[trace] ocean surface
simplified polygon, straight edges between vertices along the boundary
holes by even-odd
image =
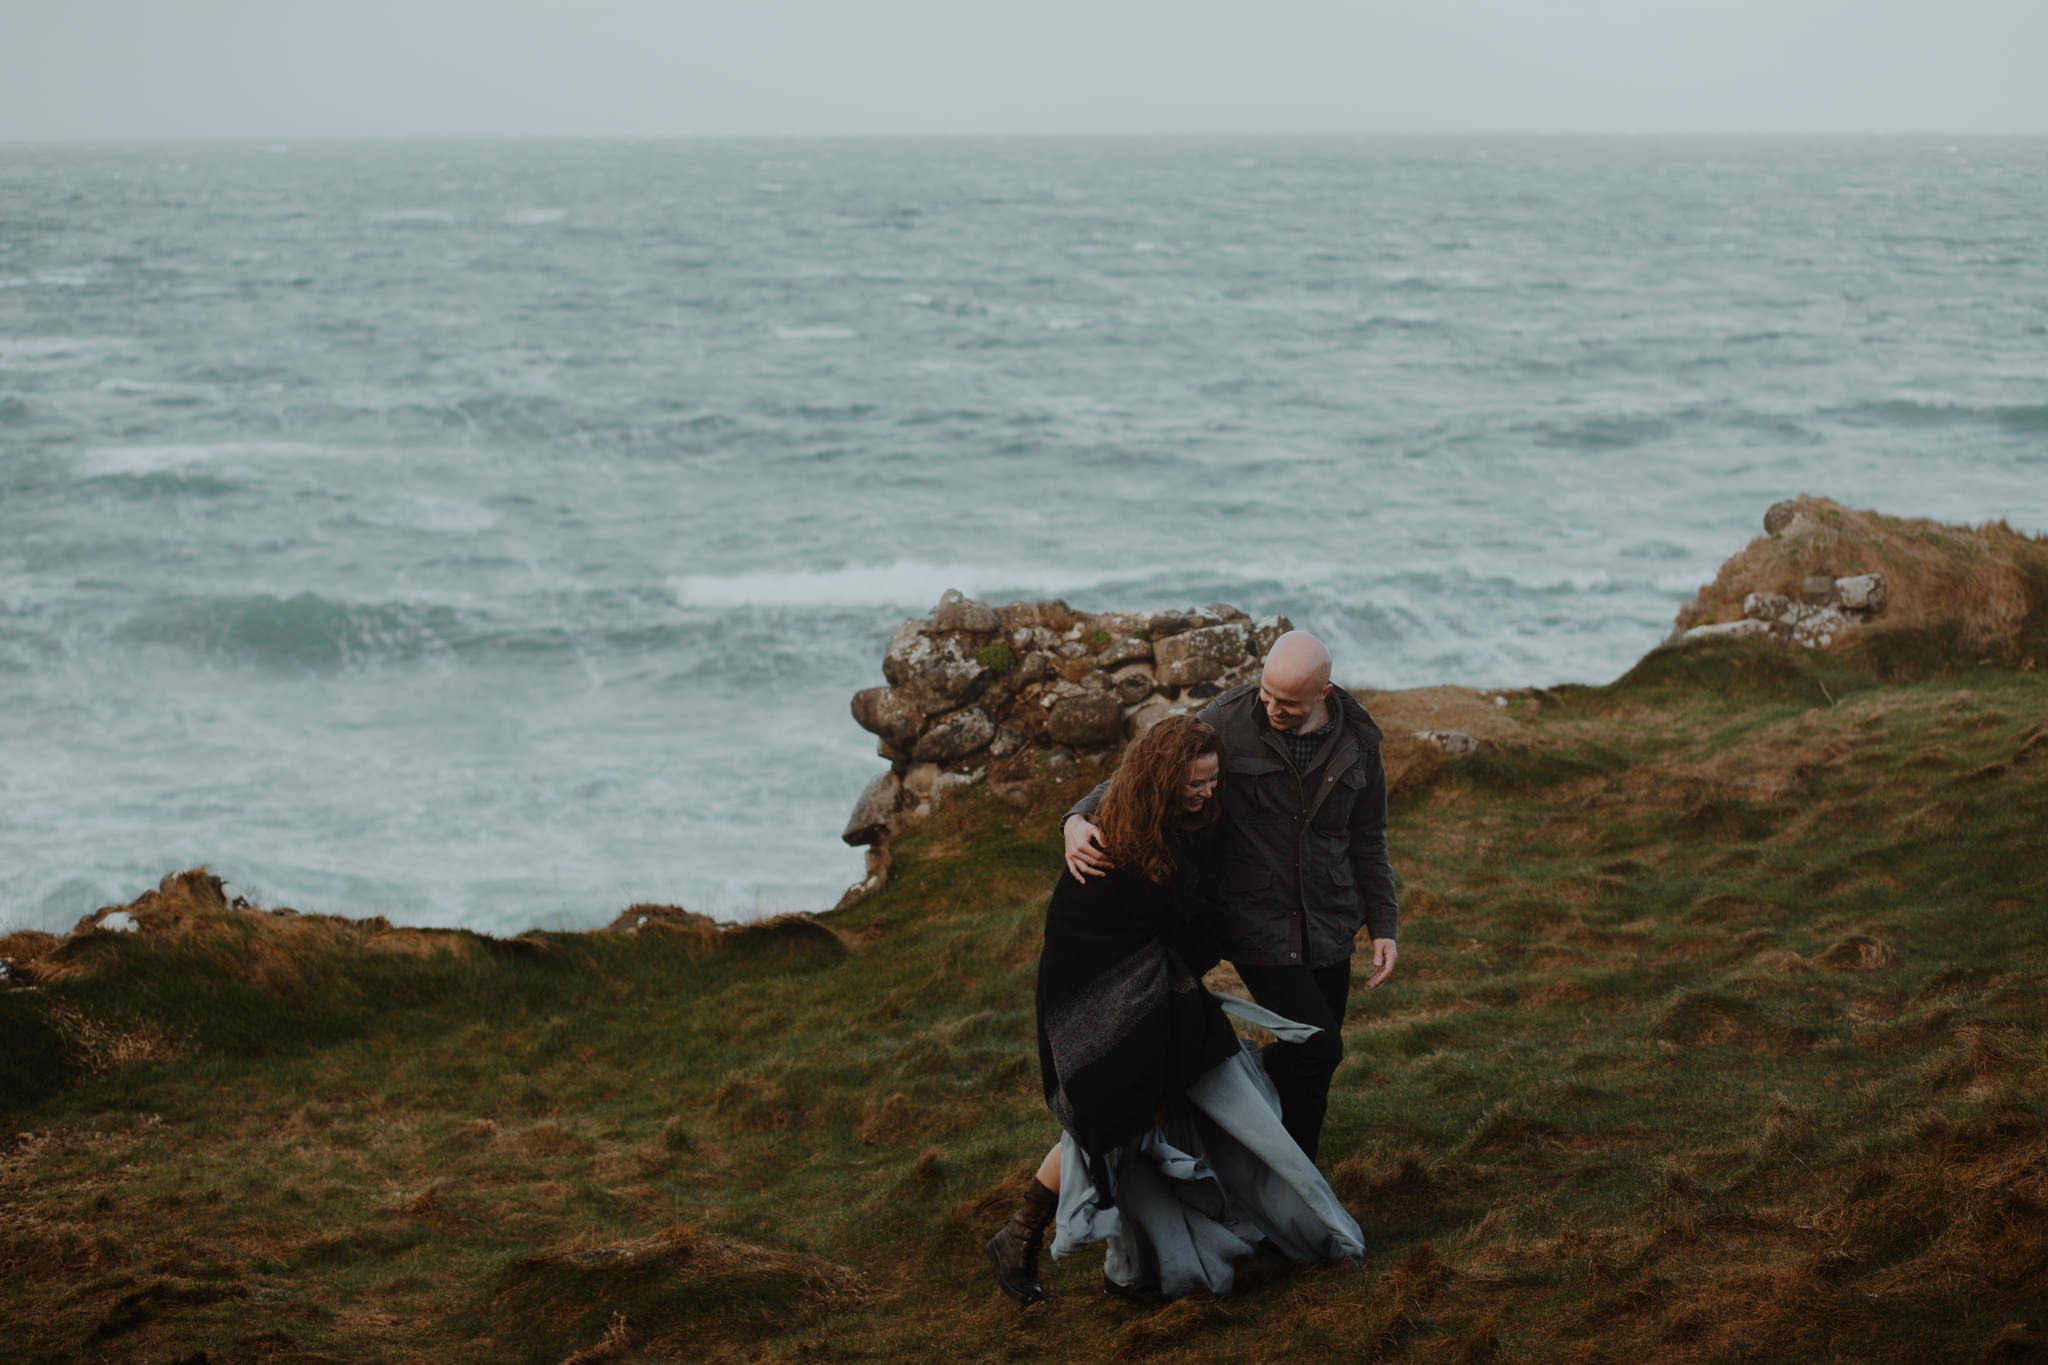
[[[1289,616],[1331,640],[1342,680],[1369,687],[1611,680],[1667,633],[1677,606],[1755,533],[1770,502],[1805,491],[1901,514],[2048,527],[2048,139],[1181,139],[0,146],[0,928],[59,928],[202,861],[261,903],[499,932],[601,924],[638,899],[732,917],[828,906],[861,869],[837,831],[878,758],[846,711],[895,625],[953,587],[996,601],[1057,596],[1088,610],[1222,602]]]

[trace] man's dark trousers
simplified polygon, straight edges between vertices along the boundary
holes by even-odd
[[[1265,1067],[1281,1097],[1283,1125],[1310,1159],[1316,1158],[1332,1075],[1343,1059],[1342,1026],[1351,986],[1351,963],[1348,959],[1319,968],[1238,965],[1238,974],[1259,1004],[1291,1020],[1319,1027],[1322,1031],[1301,1044],[1270,1043],[1261,1054]]]

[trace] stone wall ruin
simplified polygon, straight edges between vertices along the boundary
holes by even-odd
[[[869,848],[865,878],[847,893],[850,899],[880,886],[887,877],[889,836],[906,821],[928,812],[951,792],[985,783],[994,794],[1021,807],[1029,802],[1031,780],[1041,768],[1058,781],[1106,768],[1123,745],[1165,716],[1197,710],[1226,689],[1257,679],[1264,653],[1291,625],[1284,616],[1252,617],[1222,603],[1182,610],[1083,614],[1058,601],[992,606],[949,589],[927,617],[903,621],[882,659],[886,685],[864,689],[852,698],[853,720],[878,738],[877,753],[890,764],[861,794],[842,834],[845,843]]]

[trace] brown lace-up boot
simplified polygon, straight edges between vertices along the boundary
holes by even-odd
[[[998,1284],[1005,1293],[1027,1307],[1042,1301],[1046,1295],[1038,1277],[1038,1258],[1045,1230],[1056,1214],[1057,1194],[1033,1178],[1017,1211],[1010,1219],[984,1246],[994,1266]]]

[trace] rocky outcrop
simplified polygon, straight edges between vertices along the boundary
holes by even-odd
[[[903,822],[929,811],[953,793],[983,783],[1007,802],[1027,803],[1033,776],[1071,777],[1107,768],[1122,745],[1165,716],[1196,709],[1226,689],[1256,679],[1265,651],[1291,624],[1278,615],[1257,620],[1221,604],[1173,611],[1086,614],[1057,601],[992,606],[949,590],[925,618],[907,620],[893,633],[883,657],[884,686],[864,689],[852,698],[852,719],[878,739],[877,753],[891,764],[864,789],[841,836],[849,844],[870,847],[868,874],[849,896],[875,889],[887,875],[887,839]]]
[[[2048,656],[2048,538],[2026,536],[2000,521],[1965,527],[1844,507],[1828,499],[1804,496],[1774,504],[1763,517],[1764,532],[1722,565],[1715,579],[1682,606],[1669,643],[1680,645],[1727,635],[1746,635],[1845,654],[1889,677],[1927,676],[1956,666],[1995,663],[2031,668]]]
[[[1833,529],[1842,523],[1842,510],[1825,500],[1802,498],[1773,504],[1762,519],[1767,537],[1730,562],[1731,567],[1744,558],[1776,564],[1771,590],[1742,592],[1739,613],[1730,619],[1713,619],[1730,614],[1715,598],[1727,601],[1743,580],[1724,569],[1721,579],[1682,606],[1669,645],[1730,636],[1769,638],[1810,648],[1825,648],[1883,613],[1890,595],[1884,573],[1864,571],[1838,577],[1823,564],[1811,564],[1808,543],[1824,537],[1831,549],[1840,543]],[[1753,554],[1758,545],[1766,546],[1768,552]]]

